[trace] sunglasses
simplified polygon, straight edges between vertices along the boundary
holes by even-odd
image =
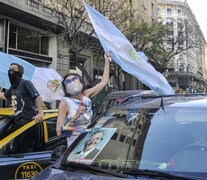
[[[78,79],[78,77],[76,76],[71,79],[65,80],[64,82],[66,85],[69,84],[74,81]]]

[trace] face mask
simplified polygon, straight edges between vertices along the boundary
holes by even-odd
[[[14,88],[15,89],[18,85],[20,82],[22,78],[22,74],[19,72],[11,70],[9,70],[8,73],[9,78],[12,88]]]
[[[83,85],[78,81],[74,82],[72,82],[67,85],[66,88],[67,93],[71,94],[72,95],[77,95],[82,91],[83,87]]]

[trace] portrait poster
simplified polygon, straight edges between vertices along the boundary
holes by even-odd
[[[96,132],[92,132],[94,133],[89,132],[79,145],[71,152],[67,159],[67,161],[72,162],[82,163],[87,164],[91,164],[94,160],[99,154],[102,150],[107,144],[115,132],[117,128],[101,128]]]

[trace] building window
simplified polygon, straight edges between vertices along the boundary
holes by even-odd
[[[119,140],[120,142],[124,142],[124,141],[126,137],[127,136],[121,135]]]
[[[39,50],[40,46],[39,48],[40,42],[39,44],[39,39],[38,35],[34,33],[29,30],[21,28],[18,28],[18,33],[17,48],[21,50],[29,51],[30,52],[39,53]]]
[[[181,14],[182,13],[181,9],[179,9],[177,10],[178,14]]]
[[[17,47],[16,41],[17,43],[17,27],[15,26],[10,26],[9,42],[9,47],[12,48],[17,49],[17,48],[16,45]]]
[[[126,142],[128,144],[132,143],[131,142],[131,138],[129,137],[127,137]]]
[[[41,54],[42,54],[48,55],[49,43],[48,45],[49,39],[47,36],[42,36],[41,39]]]
[[[161,9],[159,7],[157,11],[158,11],[159,14],[161,11]]]
[[[171,8],[167,8],[167,14],[172,14],[172,9]]]
[[[162,22],[162,18],[160,17],[158,17],[158,24],[160,24],[161,26]]]
[[[178,26],[182,26],[182,19],[177,19],[177,22]]]
[[[177,29],[178,34],[179,33],[184,32],[182,30],[182,26],[178,26]]]
[[[169,25],[173,25],[173,19],[169,17],[167,17],[167,19],[166,24]]]
[[[168,72],[174,72],[174,68],[168,68]]]
[[[169,45],[173,45],[174,39],[173,37],[168,37],[167,44]]]
[[[136,144],[136,140],[134,138],[132,145],[133,146],[137,145]]]
[[[16,26],[11,24],[10,26],[9,39],[9,48],[13,48],[15,49],[22,50],[35,53],[40,54],[48,55],[49,42],[49,38],[38,33],[38,32]]]
[[[179,70],[180,72],[184,72],[184,66],[182,65],[180,65]]]
[[[114,134],[111,138],[112,140],[116,140],[118,136],[118,133],[114,133]]]
[[[174,35],[174,31],[170,30],[167,32],[169,36],[173,36]]]

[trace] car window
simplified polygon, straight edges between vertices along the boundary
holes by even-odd
[[[14,118],[11,116],[0,116],[0,124],[1,122],[0,129],[0,140],[1,140],[11,133],[12,131],[13,133],[14,123]]]
[[[104,101],[102,105],[101,105],[97,112],[97,115],[99,115],[104,112],[108,109],[115,105],[119,103],[122,99],[108,99],[104,100]]]
[[[182,108],[146,108],[114,109],[107,114],[99,118],[95,127],[100,131],[105,133],[109,132],[113,132],[111,138],[106,141],[102,141],[95,147],[99,150],[92,156],[87,155],[82,148],[84,147],[83,142],[87,142],[85,138],[90,136],[90,133],[95,133],[92,131],[87,133],[85,137],[80,141],[75,143],[77,144],[65,160],[65,164],[72,162],[87,163],[97,167],[115,170],[131,170],[144,169],[170,171],[202,172],[206,172],[207,166],[206,158],[207,154],[207,131],[207,108]]]
[[[48,133],[48,138],[51,138],[57,136],[56,129],[56,127],[57,117],[52,117],[54,118],[49,118],[46,120]]]
[[[6,116],[0,116],[0,127],[5,123],[7,118],[4,117]]]

